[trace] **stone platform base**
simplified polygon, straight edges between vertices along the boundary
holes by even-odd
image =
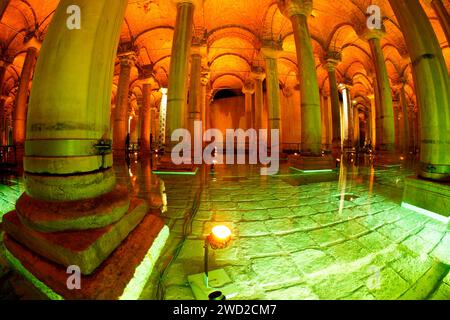
[[[148,212],[148,207],[144,200],[133,199],[131,205],[124,217],[115,223],[103,228],[77,231],[68,231],[52,233],[45,233],[34,230],[24,225],[19,218],[16,211],[10,212],[3,217],[3,227],[6,233],[35,252],[53,261],[65,266],[75,265],[79,266],[83,274],[91,274],[111,253],[128,235],[140,222]]]
[[[293,155],[288,158],[290,166],[296,169],[308,171],[306,170],[331,170],[336,169],[336,163],[333,157],[329,156],[322,156],[318,157],[310,156],[297,156]]]
[[[450,183],[438,183],[420,179],[416,177],[409,177],[405,179],[405,187],[403,197],[403,203],[411,205],[445,217],[450,217]]]
[[[81,275],[81,289],[68,290],[67,281],[72,274],[68,274],[66,268],[51,261],[33,252],[16,241],[12,237],[5,235],[4,242],[6,249],[6,256],[12,266],[50,299],[86,299],[113,300],[122,299],[127,300],[138,299],[169,236],[169,229],[164,224],[163,220],[154,214],[148,214],[127,238],[121,244],[100,266],[91,276]]]

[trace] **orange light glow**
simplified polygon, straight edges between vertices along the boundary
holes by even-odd
[[[217,226],[212,229],[212,233],[214,236],[215,237],[222,240],[227,239],[231,236],[231,231],[228,227],[224,226]]]

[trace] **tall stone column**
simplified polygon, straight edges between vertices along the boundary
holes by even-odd
[[[170,150],[172,146],[171,135],[174,130],[181,128],[185,128],[186,106],[189,57],[192,39],[194,10],[194,4],[188,0],[177,0],[177,16],[173,41],[168,84],[168,97],[167,114],[166,137],[165,141],[168,149]]]
[[[135,65],[136,57],[134,53],[127,53],[120,56],[120,69],[119,80],[116,99],[116,104],[114,113],[113,144],[113,149],[116,151],[125,151],[125,143],[127,134],[129,97],[131,76],[131,68]]]
[[[426,0],[425,2],[429,4],[432,7],[438,18],[445,35],[448,43],[450,44],[450,15],[448,11],[447,11],[443,1],[447,1],[445,0]]]
[[[0,0],[0,21],[1,21],[6,10],[10,2],[10,0]]]
[[[141,110],[141,127],[140,144],[140,148],[144,153],[150,151],[150,141],[151,125],[152,127],[151,120],[151,102],[152,88],[151,84],[143,84],[143,102]]]
[[[211,104],[213,97],[213,92],[209,84],[206,87],[206,97],[205,101],[206,107],[206,112],[205,116],[206,120],[205,119],[206,125],[206,130],[210,129],[211,127]]]
[[[321,98],[322,104],[321,104],[322,126],[322,130],[323,134],[322,137],[322,141],[323,149],[326,150],[330,150],[330,145],[332,141],[331,122],[331,109],[330,98],[326,92],[321,93]]]
[[[7,98],[8,97],[0,95],[0,145],[7,145],[6,139],[7,135],[6,114],[5,106]]]
[[[4,78],[6,74],[7,69],[9,65],[9,63],[5,61],[1,60],[0,61],[0,88],[2,87]]]
[[[194,133],[194,122],[202,120],[201,83],[202,60],[201,47],[196,46],[191,48],[192,49],[191,62],[191,74],[189,96],[189,105],[188,128],[191,133],[192,137]]]
[[[368,138],[367,142],[369,143],[370,141],[371,146],[374,147],[376,143],[376,110],[375,95],[373,94],[368,96],[368,97],[370,101],[370,106],[368,114],[368,122],[370,122],[370,134],[368,134]]]
[[[355,146],[354,131],[354,110],[351,97],[350,90],[350,85],[340,84],[339,87],[342,93],[343,99],[342,116],[343,122],[342,120],[343,126],[342,131],[343,135],[342,140],[343,138],[343,148],[352,148]]]
[[[210,74],[207,70],[202,73],[201,80],[201,95],[200,99],[201,103],[201,112],[202,126],[202,130],[204,133],[207,129],[208,124],[207,122],[209,105],[207,102],[207,88],[210,81]]]
[[[252,129],[253,127],[252,119],[253,111],[252,113],[253,107],[253,95],[255,92],[255,86],[253,81],[249,79],[245,83],[242,89],[242,91],[245,97],[245,109],[246,125],[246,129]]]
[[[27,51],[25,59],[20,78],[19,86],[18,91],[16,97],[16,102],[13,114],[13,137],[14,143],[18,148],[23,148],[25,141],[25,129],[27,113],[27,108],[30,84],[32,78],[35,65],[38,53],[37,49],[33,47],[29,47]]]
[[[360,145],[360,125],[359,110],[357,106],[353,106],[353,125],[354,141],[354,145],[357,149]]]
[[[8,259],[13,260],[13,266],[27,269],[27,278],[34,283],[38,278],[47,288],[44,293],[53,298],[61,296],[65,299],[77,299],[86,300],[97,299],[114,300],[119,298],[130,299],[139,295],[143,288],[142,279],[149,277],[152,268],[143,267],[141,263],[150,253],[158,255],[159,251],[150,250],[164,227],[164,222],[158,217],[148,213],[148,205],[142,200],[129,198],[126,186],[117,186],[112,163],[110,137],[110,114],[111,88],[114,71],[114,61],[128,0],[60,0],[45,38],[37,64],[29,103],[24,168],[25,193],[17,200],[16,209],[3,217],[4,243],[8,250]],[[67,29],[67,7],[76,5],[82,8],[82,28],[78,30]],[[80,290],[73,290],[67,281],[68,266],[77,266],[81,286]],[[138,282],[133,280],[137,268],[140,275]],[[163,247],[168,231],[165,235],[157,247]]]
[[[307,20],[312,11],[312,0],[278,0],[278,5],[282,13],[291,21],[293,29],[298,61],[298,67],[301,71],[300,84],[301,97],[302,133],[302,153],[308,155],[317,156],[321,156],[322,152],[321,145],[322,134],[321,129],[321,121],[320,98],[315,62],[311,40],[308,28]]]
[[[380,129],[377,138],[379,150],[391,152],[395,151],[395,136],[394,113],[392,93],[385,61],[381,45],[381,38],[385,36],[384,26],[383,29],[367,29],[362,32],[362,37],[369,42],[374,63],[377,87],[376,86],[379,108],[379,113],[376,114],[378,124]]]
[[[336,68],[338,64],[342,59],[341,52],[331,51],[326,54],[326,64],[325,66],[328,72],[329,85],[330,89],[331,110],[332,122],[332,146],[333,154],[338,155],[342,149],[341,130],[340,106],[338,86],[336,76]]]
[[[450,133],[450,80],[442,51],[429,19],[418,1],[394,0],[389,1],[401,27],[412,62],[415,86],[419,105],[421,125],[421,151],[419,176],[430,179],[446,181],[450,180],[450,145],[449,141]]]
[[[278,53],[281,48],[281,44],[274,41],[266,41],[265,46],[260,50],[265,60],[266,66],[267,99],[268,109],[268,122],[269,130],[274,129],[280,130],[280,137],[282,137],[281,132],[281,118],[280,95],[280,90],[277,59],[278,61]]]
[[[266,76],[263,68],[259,67],[253,67],[251,75],[254,80],[255,84],[255,108],[254,123],[253,125],[255,130],[258,130],[264,128],[263,119],[264,98],[263,89],[263,81]]]

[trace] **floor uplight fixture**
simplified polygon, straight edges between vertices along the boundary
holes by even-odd
[[[209,249],[218,250],[227,248],[232,240],[232,231],[226,226],[220,225],[212,228],[211,233],[206,237],[204,245],[204,272],[199,274],[188,276],[188,281],[197,300],[211,300],[210,294],[215,292],[219,292],[228,299],[236,295],[237,289],[224,269],[220,269],[211,271],[209,269]]]

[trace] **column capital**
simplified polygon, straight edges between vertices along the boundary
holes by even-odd
[[[120,54],[119,53],[118,57],[120,61],[120,65],[123,67],[133,67],[135,64],[137,60],[137,56],[136,56],[135,52],[128,52]]]
[[[263,81],[266,77],[265,71],[262,67],[254,66],[251,71],[251,77],[256,80]]]
[[[139,71],[139,75],[138,75],[140,80],[147,80],[153,78],[153,64],[147,64],[149,65],[144,65],[140,67]]]
[[[207,56],[207,47],[203,45],[197,45],[195,44],[191,46],[191,56],[198,56],[202,58],[206,58]]]
[[[325,60],[324,67],[329,71],[334,71],[339,63],[342,61],[342,53],[339,51],[329,51],[325,54],[324,59]]]
[[[307,17],[311,15],[313,8],[313,1],[311,0],[277,0],[277,3],[279,8],[283,15],[287,17],[288,18],[290,18],[297,15],[303,15]]]
[[[355,26],[355,30],[358,36],[363,39],[368,41],[374,39],[381,39],[385,36],[386,32],[386,30],[384,25],[384,23],[380,29],[373,28],[375,29],[370,29],[365,25],[359,25]]]
[[[270,59],[278,59],[280,51],[282,51],[283,50],[282,45],[282,41],[281,39],[277,40],[266,38],[268,39],[262,39],[262,47],[260,51],[261,54],[263,58]]]
[[[250,80],[252,79],[247,79],[242,89],[242,93],[246,94],[245,95],[249,94],[251,95],[255,93],[255,88],[254,81]]]
[[[201,85],[203,86],[207,86],[210,81],[210,74],[209,70],[205,69],[203,71],[202,69],[201,76]]]

